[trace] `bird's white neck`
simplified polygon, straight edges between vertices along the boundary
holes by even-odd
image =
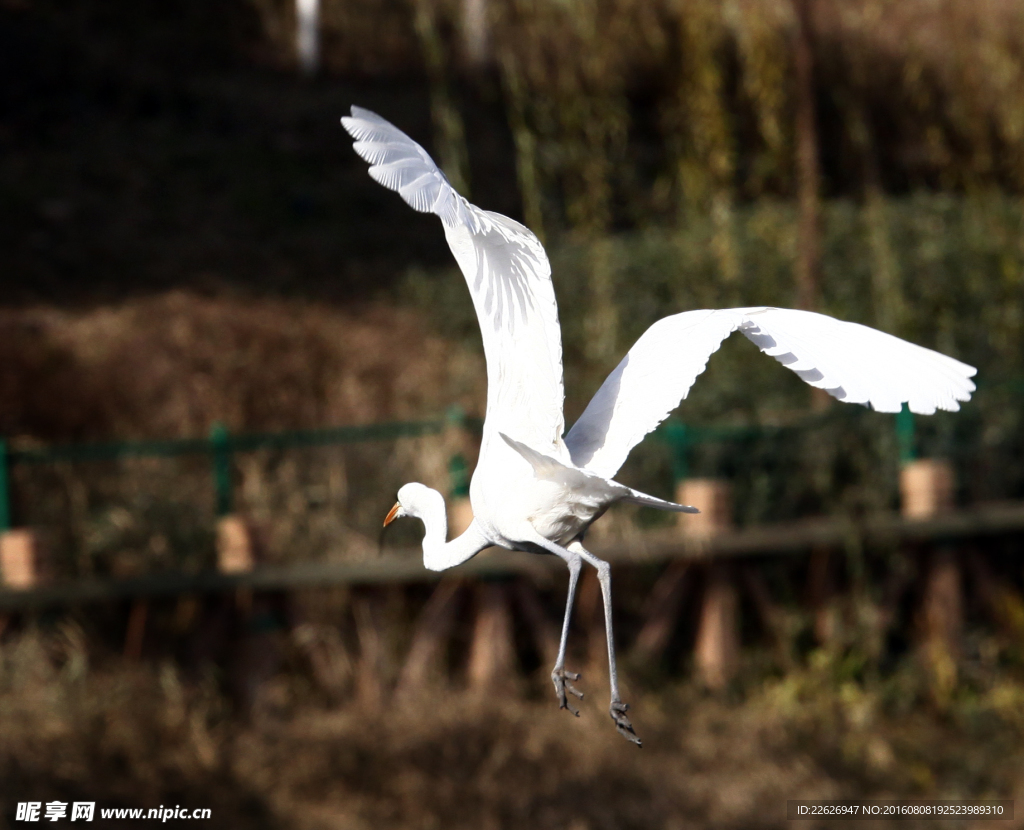
[[[422,544],[425,567],[430,570],[442,571],[462,563],[490,544],[475,521],[467,530],[450,541],[446,541],[448,529],[447,512],[443,497],[438,492],[424,489],[424,494],[415,500],[416,504],[410,506],[409,513],[422,520],[425,531]]]
[[[450,541],[445,541],[446,524],[442,524],[439,530],[434,530],[428,526],[423,542],[424,565],[428,570],[443,571],[462,563],[469,559],[489,544],[474,523],[464,532]]]
[[[425,564],[428,560],[436,560],[441,556],[447,545],[448,522],[446,506],[442,500],[439,510],[431,510],[424,513],[420,517],[424,525],[424,535],[422,543]]]

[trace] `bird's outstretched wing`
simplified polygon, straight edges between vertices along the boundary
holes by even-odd
[[[354,150],[370,164],[369,174],[382,185],[398,192],[407,203],[418,211],[435,213],[441,218],[448,243],[468,284],[481,329],[487,365],[488,390],[485,429],[495,434],[501,431],[541,450],[559,446],[564,426],[561,337],[549,262],[540,241],[524,226],[504,216],[477,208],[457,193],[424,149],[393,125],[368,110],[353,106],[351,116],[340,119],[346,130],[355,138]]]
[[[822,388],[841,401],[869,405],[878,412],[898,412],[905,401],[915,413],[932,414],[938,409],[958,411],[960,402],[968,400],[975,387],[970,379],[977,371],[962,362],[863,325],[841,321],[813,312],[761,307],[723,310],[690,311],[665,318],[649,327],[605,381],[565,439],[574,464],[611,479],[634,446],[678,406],[725,337],[737,330],[812,386]]]

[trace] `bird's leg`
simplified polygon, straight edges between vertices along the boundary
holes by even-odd
[[[569,681],[578,681],[580,677],[579,673],[568,672],[564,669],[564,665],[571,614],[574,603],[574,598],[577,584],[582,565],[581,557],[577,554],[573,554],[567,561],[570,577],[558,654],[551,676],[560,705],[560,709],[566,709],[578,717],[580,712],[567,701],[567,691],[578,698],[583,700],[583,693],[576,689]]]
[[[597,570],[603,599],[606,629],[606,640],[608,649],[611,698],[609,711],[619,733],[638,746],[642,745],[627,716],[628,706],[621,701],[618,685],[612,619],[610,566],[584,549],[580,541],[573,541],[565,548],[541,536],[529,525],[524,525],[522,538],[562,558],[570,566],[570,589],[563,629],[563,635],[556,670],[562,667],[568,622],[576,580],[579,572],[578,565],[574,571],[573,560],[581,558],[594,566]],[[562,669],[563,683],[568,674]],[[580,694],[569,685],[565,684],[575,694]],[[555,680],[556,688],[560,692],[558,680]]]
[[[611,586],[610,564],[587,552],[579,542],[572,542],[569,548],[570,552],[578,554],[597,569],[603,599],[610,678],[611,699],[609,711],[619,733],[638,746],[643,745],[636,734],[626,714],[629,706],[621,701],[618,685],[612,621]]]

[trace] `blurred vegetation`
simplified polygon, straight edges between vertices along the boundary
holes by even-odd
[[[714,277],[728,283],[740,274],[735,208],[768,196],[787,201],[796,197],[794,50],[796,23],[791,0],[539,2],[507,0],[323,0],[323,73],[309,82],[294,72],[292,0],[171,0],[156,11],[130,3],[26,1],[0,4],[4,26],[0,182],[5,194],[1,227],[13,283],[6,302],[43,298],[62,303],[189,284],[209,289],[227,284],[253,291],[314,296],[336,302],[368,297],[394,281],[410,263],[433,265],[448,261],[433,220],[411,216],[398,199],[373,187],[336,122],[352,101],[378,109],[431,148],[451,174],[483,206],[521,217],[545,238],[573,232],[595,240],[624,229],[682,228],[710,216]],[[1024,9],[1014,0],[933,3],[928,0],[856,0],[810,4],[822,197],[854,200],[865,213],[875,287],[883,293],[888,282],[886,198],[928,192],[981,201],[994,191],[1015,198],[1024,183]],[[595,254],[590,303],[613,329],[615,318]]]
[[[943,350],[979,367],[979,394],[962,412],[917,419],[920,452],[954,459],[963,504],[1024,494],[1024,2],[1004,0],[322,0],[323,70],[312,79],[295,71],[293,0],[0,0],[0,433],[17,445],[114,438],[203,436],[217,420],[239,432],[433,416],[454,402],[479,415],[484,373],[470,301],[433,217],[419,216],[370,180],[337,121],[352,102],[377,110],[423,143],[477,204],[524,220],[548,244],[564,326],[569,423],[635,337],[659,316],[692,308],[797,303],[801,188],[797,38],[808,39],[818,178],[820,309]],[[754,625],[744,598],[744,666],[735,687],[716,699],[684,680],[696,605],[692,600],[662,666],[623,661],[645,752],[628,754],[596,707],[577,722],[554,709],[546,677],[532,679],[527,700],[489,707],[451,688],[402,706],[353,704],[362,656],[349,596],[325,596],[316,619],[241,619],[223,598],[153,601],[142,663],[121,659],[125,607],[0,620],[0,795],[211,807],[230,826],[723,827],[780,825],[781,792],[793,798],[997,796],[1021,794],[1024,735],[1019,545],[1014,540],[967,551],[963,564],[988,562],[999,577],[995,600],[983,600],[980,577],[967,569],[966,635],[956,672],[945,686],[923,667],[915,641],[925,557],[852,544],[836,559],[831,641],[818,647],[803,591],[806,564],[795,557],[756,564],[777,603],[778,626]],[[895,506],[897,453],[891,417],[839,405],[814,413],[806,386],[739,339],[722,347],[677,417],[690,425],[752,427],[760,431],[693,450],[690,471],[732,477],[740,525],[830,512],[855,517]],[[212,566],[213,492],[208,460],[198,458],[14,468],[15,521],[41,528],[62,577]],[[238,455],[235,498],[275,561],[375,554],[380,520],[398,484],[414,477],[446,489],[447,439],[427,438],[354,447]],[[664,496],[672,485],[671,452],[656,436],[638,448],[621,477]],[[632,642],[657,573],[623,569],[617,599],[623,642]],[[416,604],[384,597],[393,662],[407,643]],[[661,516],[620,510],[612,531]],[[412,543],[417,529],[407,522],[385,544]],[[543,598],[555,620],[561,595]]]
[[[418,216],[368,178],[336,121],[353,101],[376,109],[426,144],[477,203],[525,219],[548,243],[563,318],[569,423],[634,339],[657,317],[689,308],[796,303],[799,248],[795,40],[800,30],[791,0],[539,2],[524,0],[323,0],[322,72],[311,80],[296,73],[291,0],[169,1],[158,12],[128,3],[1,3],[0,229],[9,307],[0,321],[0,432],[24,442],[204,435],[216,420],[238,432],[435,415],[453,401],[479,415],[484,383],[476,321],[433,218]],[[1020,195],[1024,178],[1024,7],[1010,0],[934,3],[921,0],[808,4],[821,183],[820,308],[955,355],[979,367],[979,393],[962,413],[918,420],[921,452],[955,458],[963,502],[1021,496],[1024,257]],[[812,416],[806,387],[744,342],[728,342],[677,415],[688,423],[781,428],[694,450],[690,471],[735,478],[741,524],[820,513],[862,514],[895,504],[896,455],[891,418],[843,408]],[[15,471],[17,520],[47,527],[81,573],[116,571],[113,560],[206,561],[210,554],[206,462],[180,465],[162,461]],[[376,533],[372,495],[414,476],[446,489],[443,441],[237,458],[240,502],[266,519],[273,548],[308,557],[341,545],[365,551]],[[673,480],[670,449],[649,438],[622,473],[633,484],[667,496]],[[807,432],[787,429],[818,417]]]
[[[100,806],[211,806],[215,822],[236,827],[541,827],[783,827],[785,799],[1020,798],[1024,715],[1019,670],[989,636],[953,697],[936,702],[912,660],[881,677],[869,648],[816,649],[782,676],[765,675],[761,651],[749,650],[744,677],[726,696],[711,696],[692,683],[665,678],[628,682],[631,714],[646,742],[642,752],[628,751],[606,721],[600,693],[586,699],[579,720],[556,709],[544,669],[529,681],[525,698],[504,687],[487,700],[464,690],[459,680],[418,690],[413,698],[353,701],[359,672],[344,629],[353,598],[333,598],[329,621],[307,621],[286,631],[239,631],[224,662],[129,661],[102,648],[96,630],[116,624],[109,612],[38,622],[6,637],[0,659],[0,823],[13,813],[14,801],[27,792],[39,800],[96,800]],[[154,626],[192,644],[224,641],[222,615],[211,603],[185,632],[173,606],[153,608]],[[264,671],[274,669],[245,710],[239,696],[252,672]],[[870,632],[850,632],[851,640],[871,644]]]

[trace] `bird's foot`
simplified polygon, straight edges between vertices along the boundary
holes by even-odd
[[[582,701],[584,694],[577,689],[568,681],[580,681],[581,675],[577,673],[567,671],[562,668],[557,668],[552,671],[551,678],[555,688],[556,694],[559,700],[560,709],[566,709],[576,716],[579,717],[579,711],[572,705],[568,701],[566,692],[568,692]]]
[[[628,704],[622,702],[618,700],[612,700],[609,711],[612,719],[615,723],[617,731],[628,740],[642,748],[642,742],[636,734],[631,723],[626,714],[629,708]]]

